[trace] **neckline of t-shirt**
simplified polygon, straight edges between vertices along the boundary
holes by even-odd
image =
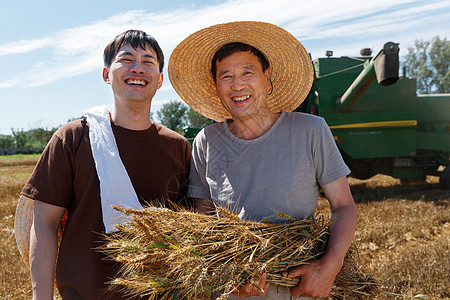
[[[155,128],[156,125],[154,121],[151,122],[151,126],[149,128],[142,130],[136,130],[128,129],[119,125],[115,123],[111,120],[110,122],[113,130],[121,134],[125,134],[137,136],[147,136],[154,131],[156,127]]]
[[[236,137],[230,130],[226,120],[220,123],[227,136],[233,141],[240,143],[255,143],[265,139],[269,136],[270,136],[273,131],[281,124],[286,117],[286,112],[282,111],[279,118],[278,119],[273,125],[266,133],[259,137],[254,139],[247,140]]]

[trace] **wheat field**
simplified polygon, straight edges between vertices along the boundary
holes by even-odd
[[[358,208],[358,225],[354,243],[358,249],[358,263],[362,271],[373,276],[377,281],[382,292],[379,299],[450,299],[450,286],[448,278],[450,273],[450,191],[439,189],[438,177],[427,176],[427,182],[420,184],[402,185],[398,179],[382,175],[378,175],[368,180],[363,181],[349,178],[351,189]],[[0,299],[31,299],[31,288],[28,271],[22,261],[16,246],[14,235],[14,214],[19,192],[31,173],[38,158],[37,156],[0,157],[0,229],[2,238],[0,244],[0,260],[2,264],[0,271],[1,284]],[[329,209],[324,198],[319,199],[319,208],[322,213],[329,214]],[[59,298],[56,291],[55,299]]]

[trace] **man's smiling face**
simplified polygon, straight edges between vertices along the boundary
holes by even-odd
[[[268,93],[270,89],[270,67],[263,71],[261,64],[257,57],[249,51],[245,52],[239,51],[228,56],[217,62],[216,81],[216,87],[217,93],[224,107],[232,116],[234,120],[242,120],[256,117],[270,110],[268,103]]]
[[[151,101],[157,89],[161,87],[163,79],[163,75],[159,71],[159,65],[155,51],[149,45],[144,49],[140,47],[134,48],[130,45],[123,45],[118,51],[109,68],[105,68],[103,72],[103,77],[106,83],[111,84],[113,90],[115,101],[134,102]]]

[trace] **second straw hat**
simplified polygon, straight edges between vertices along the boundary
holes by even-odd
[[[291,111],[298,107],[307,96],[313,83],[313,69],[309,55],[301,43],[291,34],[284,29],[270,23],[251,21],[242,21],[215,25],[200,30],[192,34],[182,41],[174,50],[169,58],[168,72],[171,83],[175,90],[186,103],[193,109],[204,116],[216,121],[221,121],[232,117],[222,105],[216,93],[215,85],[210,70],[212,58],[217,50],[224,45],[234,42],[241,42],[255,47],[265,55],[270,65],[273,90],[268,99],[269,106],[273,112]]]

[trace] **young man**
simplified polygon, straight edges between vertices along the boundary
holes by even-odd
[[[34,299],[52,299],[56,261],[56,281],[58,289],[63,299],[126,299],[117,291],[110,291],[107,284],[114,276],[119,266],[95,249],[101,246],[102,234],[112,232],[116,223],[126,221],[124,216],[111,209],[111,205],[139,208],[153,201],[178,201],[185,197],[184,184],[187,178],[191,152],[189,144],[185,138],[150,119],[150,111],[153,95],[162,86],[164,57],[156,40],[142,31],[130,30],[115,37],[105,48],[103,78],[106,83],[111,85],[114,97],[113,108],[111,112],[104,107],[91,109],[87,113],[87,125],[79,120],[63,125],[54,135],[44,151],[32,175],[20,194],[34,200],[34,216],[31,230],[29,258]],[[59,249],[57,231],[64,213],[67,212],[67,219]]]
[[[229,299],[261,296],[265,299],[288,299],[292,296],[314,297],[321,298],[329,295],[335,277],[342,266],[344,257],[352,241],[356,224],[356,209],[346,177],[351,172],[343,161],[328,126],[322,118],[302,113],[290,112],[301,104],[309,92],[313,78],[312,65],[308,54],[298,40],[284,30],[274,25],[260,22],[235,22],[208,27],[193,34],[180,43],[173,52],[169,62],[169,75],[173,86],[187,104],[205,116],[219,122],[203,129],[197,136],[194,142],[188,195],[195,198],[200,211],[211,212],[215,206],[233,207],[243,219],[256,220],[273,217],[275,212],[287,213],[295,217],[306,217],[316,206],[321,187],[330,204],[334,221],[326,254],[321,258],[294,269],[284,276],[301,277],[300,284],[290,290],[267,284],[265,274],[258,280],[236,288]]]

